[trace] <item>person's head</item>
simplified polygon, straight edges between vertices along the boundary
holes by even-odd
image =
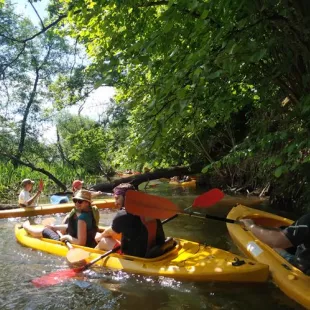
[[[84,182],[80,180],[74,180],[72,184],[72,191],[75,192],[82,189],[83,184]]]
[[[22,187],[27,191],[31,191],[34,183],[36,183],[33,180],[29,179],[24,179],[21,183]]]
[[[77,191],[73,198],[73,201],[75,205],[75,207],[78,211],[82,211],[88,209],[91,204],[91,192],[86,190],[82,190],[84,189]]]
[[[115,205],[119,208],[125,207],[124,206],[125,196],[127,191],[130,190],[135,190],[134,186],[132,184],[128,183],[123,183],[121,184],[120,184],[113,189],[115,201]]]

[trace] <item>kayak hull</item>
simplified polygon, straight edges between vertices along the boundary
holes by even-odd
[[[308,309],[310,309],[310,276],[306,275],[292,265],[275,251],[270,247],[259,240],[250,232],[239,225],[233,224],[226,224],[231,237],[240,250],[249,257],[261,263],[269,265],[271,275],[274,282],[285,294]],[[289,219],[262,211],[239,205],[231,210],[228,215],[227,218],[235,220],[242,218],[251,218],[256,224],[269,227],[274,227],[287,226],[293,223],[293,221]]]
[[[268,266],[253,261],[225,251],[208,246],[182,239],[175,239],[178,245],[169,252],[157,258],[149,259],[135,257],[117,254],[113,254],[97,262],[96,265],[115,270],[119,270],[146,275],[171,277],[184,280],[197,281],[243,282],[263,282],[267,280],[269,272]],[[66,256],[68,249],[63,243],[45,238],[40,239],[29,236],[25,230],[16,225],[15,230],[15,235],[18,242],[25,246],[59,256]],[[89,260],[95,259],[105,252],[99,250],[73,245],[91,253]]]
[[[69,203],[57,204],[59,205],[51,204],[43,204],[42,206],[34,207],[19,208],[6,210],[0,210],[0,218],[7,218],[22,217],[42,215],[51,214],[62,213],[66,213],[71,211],[74,206],[73,202],[67,202]],[[115,200],[111,198],[111,199],[99,199],[93,201],[93,205],[96,205],[99,209],[110,208],[115,208]]]

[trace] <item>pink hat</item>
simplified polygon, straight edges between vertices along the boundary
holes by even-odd
[[[75,188],[76,188],[83,184],[84,182],[80,180],[74,180],[72,184],[72,187]]]

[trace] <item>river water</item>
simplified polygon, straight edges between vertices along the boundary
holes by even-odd
[[[299,305],[287,297],[271,281],[261,284],[201,283],[178,281],[170,278],[141,276],[123,272],[113,272],[97,268],[86,271],[80,278],[71,280],[63,284],[46,288],[37,288],[32,285],[31,280],[44,274],[67,267],[65,259],[47,254],[24,247],[16,242],[14,234],[14,226],[25,218],[0,219],[0,294],[0,309],[104,309],[138,310],[167,309],[259,309],[303,309]],[[167,236],[179,237],[207,244],[239,254],[241,254],[232,242],[228,234],[225,223],[215,221],[181,216],[163,226]],[[193,189],[158,185],[149,192],[166,196],[183,208],[189,207],[199,192]],[[267,209],[257,198],[250,199],[231,197],[225,197],[223,201],[207,210],[209,214],[225,216],[231,207],[237,202],[241,202],[250,206]],[[114,211],[108,210],[101,210],[101,224],[106,225],[110,223],[114,215]],[[57,215],[59,222],[64,215]],[[34,220],[40,222],[41,218],[39,217]]]

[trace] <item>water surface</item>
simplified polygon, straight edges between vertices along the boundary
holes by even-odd
[[[0,309],[119,309],[124,310],[151,309],[240,309],[263,310],[273,309],[302,309],[299,305],[287,297],[271,282],[259,284],[201,283],[178,281],[170,278],[141,276],[123,272],[112,272],[108,270],[97,268],[86,271],[80,278],[74,279],[60,285],[40,289],[33,286],[31,280],[44,274],[67,267],[65,259],[40,252],[22,246],[16,242],[14,234],[14,225],[26,219],[0,219],[0,291],[1,295],[0,304]],[[183,238],[203,243],[241,254],[232,242],[228,234],[225,223],[216,221],[179,216],[178,218],[166,224],[164,228],[167,235]],[[152,187],[152,193],[165,195],[183,208],[189,207],[199,192],[193,189],[164,186]],[[222,203],[203,211],[220,216],[225,216],[229,210],[237,201],[260,208],[268,208],[257,199],[232,198],[226,197]],[[114,215],[113,211],[101,210],[101,224],[106,225],[110,223]],[[57,215],[59,222],[64,215]],[[42,218],[38,217],[34,221],[40,222]]]

